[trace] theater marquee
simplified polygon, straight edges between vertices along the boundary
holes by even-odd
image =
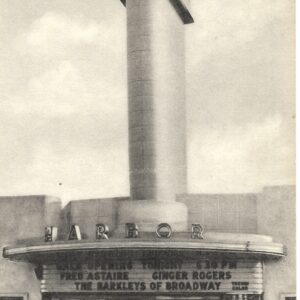
[[[100,293],[171,293],[190,294],[200,292],[214,293],[259,294],[263,293],[263,277],[262,262],[255,260],[242,260],[232,261],[219,259],[215,260],[208,259],[182,260],[130,260],[110,261],[104,260],[99,258],[83,263],[65,263],[53,265],[48,265],[43,267],[43,279],[41,283],[42,292],[62,292],[83,293],[87,292]]]

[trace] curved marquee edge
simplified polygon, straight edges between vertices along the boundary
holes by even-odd
[[[106,250],[166,250],[191,251],[205,251],[248,254],[261,254],[274,257],[281,257],[286,255],[285,247],[281,244],[277,243],[261,243],[245,242],[241,243],[207,242],[189,242],[185,241],[163,242],[139,241],[108,241],[86,242],[79,241],[75,242],[52,243],[28,246],[6,247],[3,250],[3,257],[13,260],[19,260],[18,257],[23,256],[22,260],[26,261],[26,256],[34,254],[46,255],[64,252],[68,252],[89,251],[93,250],[97,251]]]

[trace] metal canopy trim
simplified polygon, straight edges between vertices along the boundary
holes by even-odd
[[[172,5],[175,9],[184,24],[189,24],[194,23],[194,20],[189,10],[185,4],[184,1],[180,0],[170,0],[170,1]],[[126,7],[126,0],[120,0],[125,7]]]
[[[30,256],[33,254],[43,255],[47,256],[53,254],[64,252],[72,253],[86,251],[105,251],[138,250],[174,250],[183,252],[186,251],[205,251],[225,253],[258,254],[279,257],[286,255],[284,245],[277,243],[259,243],[245,242],[231,243],[200,241],[148,241],[117,240],[111,241],[103,240],[90,242],[86,241],[45,243],[37,245],[28,246],[10,247],[3,248],[3,257],[13,260],[22,260],[27,261],[26,256]]]

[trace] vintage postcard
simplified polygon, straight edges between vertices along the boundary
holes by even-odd
[[[132,299],[249,300],[296,300],[295,149],[295,1],[291,0],[66,0],[0,0],[0,242],[2,254],[0,260],[0,300],[103,300]]]

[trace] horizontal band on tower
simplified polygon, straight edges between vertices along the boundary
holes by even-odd
[[[170,0],[170,2],[175,9],[184,24],[187,24],[194,23],[194,20],[189,10],[185,4],[183,0]],[[126,0],[120,0],[123,4],[126,8]]]

